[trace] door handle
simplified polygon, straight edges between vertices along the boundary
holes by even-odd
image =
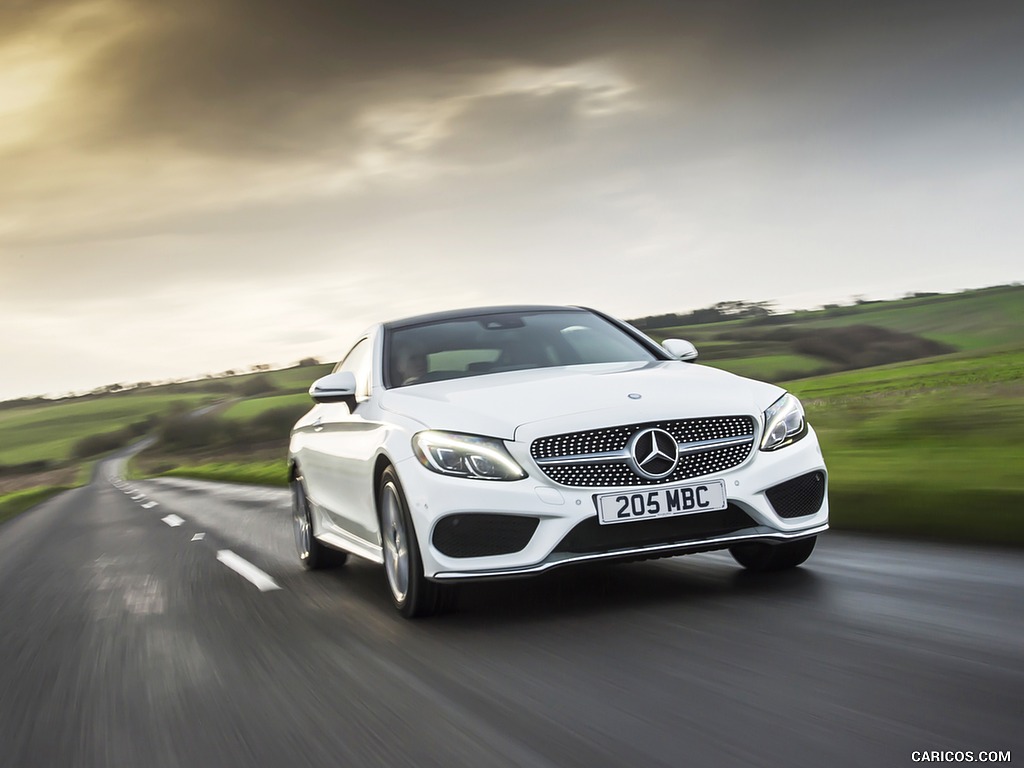
[[[322,431],[324,427],[322,422],[323,421],[322,417],[318,417],[314,420],[313,425],[314,431],[318,432]]]

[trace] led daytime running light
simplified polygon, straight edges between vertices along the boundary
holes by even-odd
[[[508,453],[501,441],[489,438],[436,431],[424,431],[416,434],[413,439],[413,448],[421,463],[430,470],[446,475],[485,480],[517,480],[526,477],[526,473]]]
[[[803,409],[798,399],[792,395],[787,393],[780,398],[764,412],[765,427],[760,447],[764,451],[771,451],[788,445],[803,437],[807,431],[807,427]]]

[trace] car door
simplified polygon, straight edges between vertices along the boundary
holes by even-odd
[[[309,496],[314,503],[322,530],[329,530],[343,538],[353,538],[376,545],[378,537],[372,485],[373,463],[384,436],[384,430],[379,420],[372,418],[371,387],[375,336],[369,335],[360,339],[333,371],[350,371],[356,376],[357,388],[354,408],[343,402],[318,404],[314,410],[312,424],[304,438],[304,449],[300,458]]]

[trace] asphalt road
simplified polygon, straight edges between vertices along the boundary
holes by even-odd
[[[721,554],[556,572],[538,579],[464,586],[454,613],[410,623],[390,607],[382,569],[359,561],[332,572],[305,573],[293,558],[286,492],[167,480],[132,483],[130,494],[108,481],[116,463],[105,463],[91,485],[62,495],[0,528],[0,765],[6,766],[684,766],[901,766],[920,750],[1010,751],[1014,762],[1024,762],[1024,562],[1018,552],[951,547],[828,534],[804,569],[767,578],[747,575]],[[225,550],[259,568],[273,583],[239,574]]]

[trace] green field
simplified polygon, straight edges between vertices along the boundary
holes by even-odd
[[[11,465],[37,461],[49,461],[62,462],[70,459],[72,446],[82,438],[94,434],[112,432],[151,416],[165,413],[176,405],[185,409],[193,409],[211,400],[210,396],[201,394],[152,394],[148,392],[131,392],[56,402],[45,405],[35,405],[0,411],[0,465]]]
[[[959,293],[855,304],[827,309],[798,311],[773,320],[810,327],[837,327],[858,324],[875,325],[906,332],[919,334],[942,341],[949,341],[964,350],[1022,342],[1023,328],[1021,318],[1024,314],[1024,286],[1017,285],[983,289]],[[720,322],[658,328],[655,336],[674,336],[711,339],[718,333],[744,327],[764,325],[763,322],[738,319]]]
[[[1017,287],[1006,287],[959,294],[917,298],[861,305],[853,313],[839,315],[825,311],[821,313],[807,313],[806,321],[812,327],[837,327],[861,323],[880,326],[949,343],[962,350],[975,350],[997,345],[1018,344],[1023,341],[1024,289]]]
[[[36,402],[0,409],[0,467],[43,461],[59,464],[70,460],[72,447],[85,436],[112,432],[148,419],[161,418],[172,412],[190,411],[210,403],[237,398],[240,391],[254,379],[260,378],[268,382],[268,391],[257,397],[243,399],[227,408],[234,419],[248,419],[265,409],[311,402],[305,392],[315,379],[329,372],[332,366],[325,364],[174,384],[148,387],[141,389],[40,403]]]
[[[1008,286],[947,295],[928,296],[883,302],[872,302],[758,319],[731,319],[696,325],[678,325],[649,329],[648,333],[658,340],[673,337],[690,340],[698,347],[701,362],[743,375],[774,381],[797,378],[862,366],[856,363],[810,355],[800,350],[800,340],[777,338],[788,330],[811,336],[817,331],[829,333],[865,326],[945,344],[960,352],[986,351],[996,347],[1020,348],[1024,339],[1024,286]],[[908,354],[898,359],[909,360],[923,355]]]
[[[833,523],[835,527],[969,541],[1024,545],[1024,350],[1004,350],[999,352],[951,355],[943,358],[789,382],[788,388],[803,399],[810,423],[816,428],[829,469]]]
[[[970,387],[1016,386],[1024,379],[1024,346],[969,353],[961,353],[907,363],[902,363],[817,377],[809,380],[789,383],[791,390],[805,398],[872,395],[881,396],[888,392],[908,392]]]
[[[793,354],[766,355],[718,360],[704,360],[700,362],[712,367],[719,368],[741,376],[773,381],[803,377],[811,375],[822,367],[821,361],[807,355]]]
[[[306,392],[295,394],[277,395],[247,399],[231,404],[223,413],[224,418],[231,420],[239,420],[243,421],[251,419],[264,412],[277,408],[304,408],[307,410],[315,404]]]

